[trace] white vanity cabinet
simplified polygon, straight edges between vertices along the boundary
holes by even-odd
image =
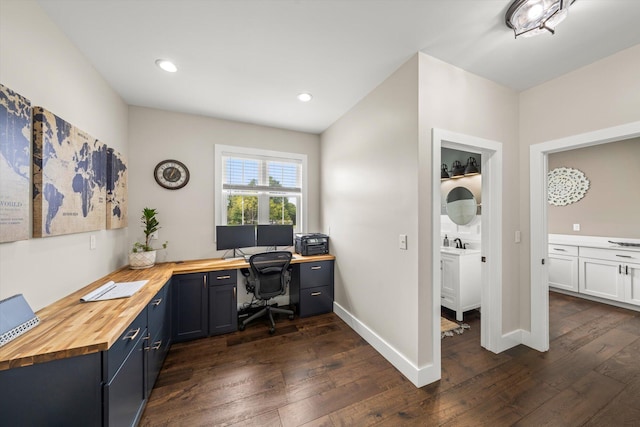
[[[480,307],[481,297],[481,268],[480,251],[468,249],[466,250],[449,248],[441,250],[441,305],[456,312],[456,320],[462,321],[464,312]]]
[[[549,244],[548,249],[548,264],[549,286],[574,292],[579,292],[578,279],[578,247],[567,245]]]
[[[611,249],[580,247],[579,252],[579,292],[584,294],[636,305],[640,305],[640,252]]]

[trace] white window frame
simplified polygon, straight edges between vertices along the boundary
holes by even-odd
[[[227,155],[266,157],[270,157],[278,159],[297,161],[301,162],[301,199],[297,209],[297,217],[294,232],[299,233],[305,232],[307,221],[307,202],[308,198],[307,193],[307,155],[303,154],[259,149],[255,148],[217,144],[215,145],[214,184],[214,225],[226,225],[222,220],[227,216],[222,214],[226,207],[226,203],[224,203],[223,188],[223,157]],[[266,205],[268,210],[268,202]]]

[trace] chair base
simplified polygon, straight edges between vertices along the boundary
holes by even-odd
[[[268,305],[265,305],[263,308],[246,319],[239,323],[239,330],[243,331],[248,323],[258,318],[260,318],[266,315],[269,319],[270,325],[269,333],[274,335],[275,331],[275,322],[273,317],[273,313],[287,314],[292,321],[294,317],[294,311],[292,310],[280,308]]]

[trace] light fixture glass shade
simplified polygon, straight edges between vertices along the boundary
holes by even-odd
[[[477,164],[476,159],[473,157],[469,157],[465,168],[464,175],[467,176],[476,175],[480,173]]]
[[[568,13],[569,6],[575,2],[575,0],[515,0],[508,9],[505,18],[506,25],[510,28],[514,30],[515,37],[529,37],[548,32],[554,34],[556,26],[565,19]]]
[[[172,73],[176,73],[177,69],[176,65],[171,61],[166,59],[157,59],[155,62],[157,66],[163,70]]]
[[[451,169],[451,178],[459,178],[463,177],[465,172],[465,168],[461,163],[461,162],[457,160],[453,162]]]
[[[447,165],[446,164],[442,164],[441,171],[441,180],[449,179],[450,178],[449,173],[447,169]]]

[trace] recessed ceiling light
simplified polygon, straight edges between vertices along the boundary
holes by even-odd
[[[308,93],[300,93],[297,97],[299,101],[303,102],[307,102],[311,101],[312,97],[312,95]]]
[[[177,68],[175,64],[169,60],[163,59],[157,59],[155,62],[157,66],[164,70],[165,71],[173,73],[177,71]]]

